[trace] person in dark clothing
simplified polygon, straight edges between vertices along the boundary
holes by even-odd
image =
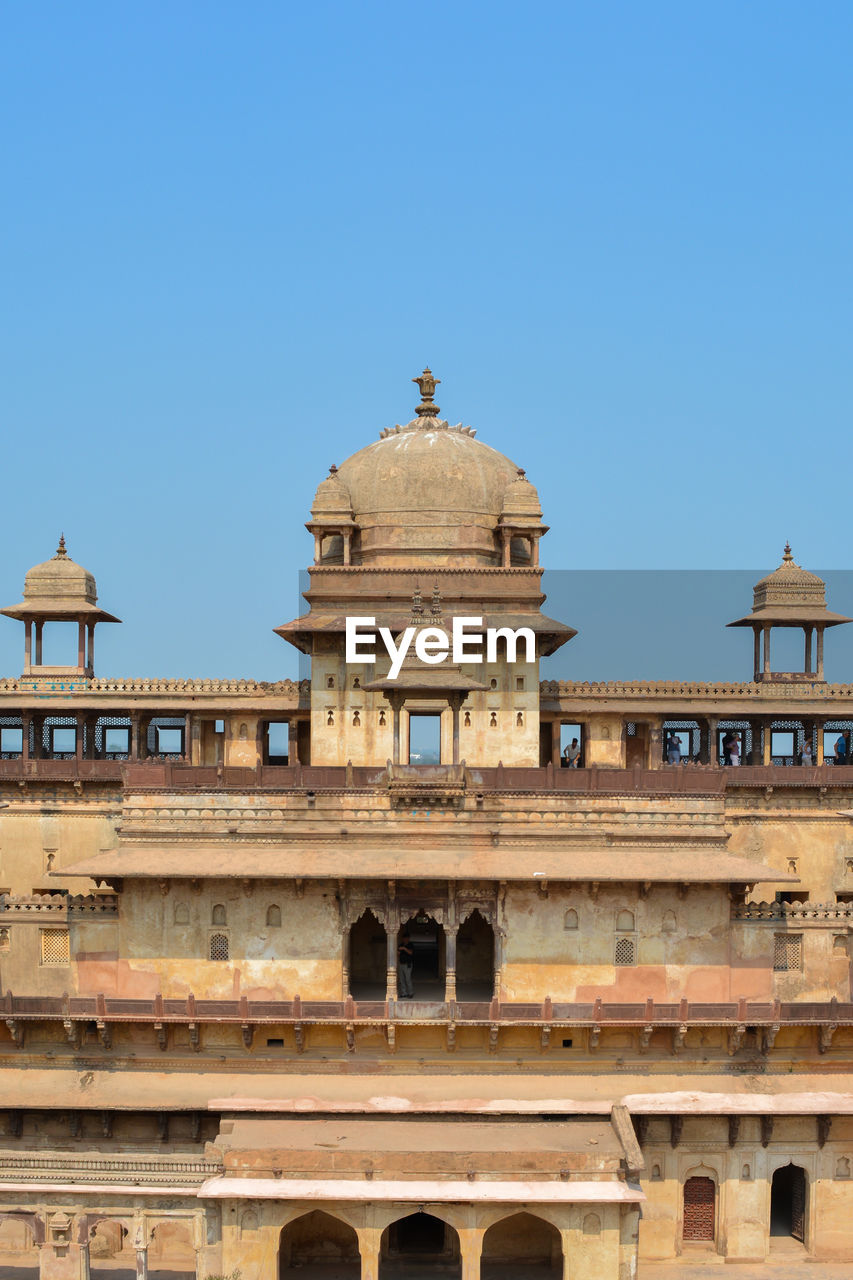
[[[398,947],[398,995],[402,998],[412,998],[414,994],[412,978],[414,953],[409,933],[404,933]]]

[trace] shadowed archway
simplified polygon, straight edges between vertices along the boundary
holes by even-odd
[[[807,1180],[805,1170],[801,1167],[790,1163],[774,1171],[771,1186],[770,1235],[774,1238],[791,1238],[805,1244]]]
[[[320,1210],[315,1210],[299,1217],[285,1227],[280,1234],[278,1280],[360,1280],[361,1262],[357,1236],[353,1228],[341,1220]]]
[[[420,1211],[392,1223],[382,1234],[380,1248],[379,1280],[411,1280],[433,1274],[447,1280],[461,1280],[461,1254],[458,1234],[451,1226],[433,1215]]]
[[[349,990],[355,1000],[384,1000],[386,995],[388,957],[387,952],[387,937],[385,927],[368,907],[351,927],[349,935]]]
[[[495,941],[493,928],[476,908],[459,927],[456,943],[456,981],[457,999],[461,1001],[481,1001],[490,1000],[494,993]]]
[[[501,1220],[488,1229],[483,1238],[479,1280],[544,1280],[555,1280],[563,1275],[563,1253],[560,1233],[553,1225],[531,1214],[522,1212]]]

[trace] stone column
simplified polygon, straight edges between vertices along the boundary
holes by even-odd
[[[457,997],[456,988],[456,959],[457,927],[451,927],[445,926],[445,961],[446,965],[445,982],[445,1002],[455,1001]]]
[[[767,625],[763,627],[764,642],[763,665],[763,670],[765,677],[770,675],[770,638],[771,628]]]
[[[813,758],[816,765],[824,765],[824,721],[817,718],[814,722]]]
[[[342,937],[342,998],[345,1000],[351,996],[350,987],[350,958],[351,936],[351,926],[347,925],[343,928]]]
[[[806,673],[811,673],[812,669],[812,642],[813,626],[806,626],[804,629],[804,643],[805,647],[804,660],[804,669]]]
[[[395,915],[389,915],[388,929],[386,938],[387,944],[387,967],[386,1000],[397,1000],[397,968],[398,926]]]
[[[760,631],[758,627],[754,627],[754,678],[757,682],[761,668],[760,641]]]
[[[561,768],[561,723],[558,719],[551,722],[551,762],[554,768]]]
[[[393,694],[390,699],[392,705],[393,719],[393,740],[392,763],[398,766],[401,762],[400,758],[401,750],[401,700],[399,695]]]
[[[90,1252],[88,1239],[79,1245],[80,1259],[80,1274],[81,1280],[91,1280]]]
[[[494,972],[493,995],[493,999],[500,999],[502,971],[503,949],[503,933],[497,922],[497,912],[496,912],[494,928]]]
[[[25,671],[30,668],[32,660],[32,620],[28,619],[25,622],[25,661],[24,665]]]
[[[361,1258],[361,1280],[378,1280],[379,1270],[380,1249],[382,1228],[366,1227],[360,1228],[356,1228]]]
[[[762,763],[769,766],[772,762],[772,723],[769,719],[764,722],[764,737],[762,759]]]
[[[85,717],[78,715],[75,716],[75,757],[78,762],[83,758],[84,737],[85,727]]]
[[[461,1280],[479,1280],[484,1228],[460,1228],[458,1232],[461,1256]]]
[[[29,760],[30,756],[29,744],[31,724],[31,716],[26,712],[22,712],[22,760]]]
[[[456,694],[452,694],[448,700],[450,705],[452,717],[452,764],[457,765],[460,761],[460,708],[464,695]]]
[[[288,765],[294,765],[299,762],[298,741],[298,727],[296,719],[292,718],[288,723]]]
[[[85,669],[86,664],[85,660],[86,650],[86,626],[85,621],[81,620],[78,623],[78,660],[77,664],[79,668]]]
[[[140,759],[140,718],[139,714],[135,713],[131,715],[130,742],[130,758],[132,762]]]
[[[824,630],[823,626],[817,626],[817,669],[816,673],[818,680],[824,680],[824,661],[823,650]]]
[[[39,619],[35,623],[35,666],[42,666],[42,653],[43,621]]]
[[[87,669],[90,674],[94,674],[94,641],[95,623],[91,621],[88,625],[88,654]]]
[[[713,765],[718,765],[719,761],[718,743],[717,739],[718,733],[718,721],[716,717],[708,717],[707,722],[707,742],[706,763]]]

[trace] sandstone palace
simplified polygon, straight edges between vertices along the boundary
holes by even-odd
[[[705,1262],[853,1261],[853,820],[853,686],[824,681],[824,633],[850,620],[829,610],[822,580],[785,557],[730,614],[743,629],[744,683],[540,682],[539,662],[576,633],[544,612],[540,542],[547,532],[536,489],[517,465],[438,413],[435,378],[425,370],[415,417],[357,452],[319,483],[307,523],[314,544],[305,611],[277,632],[310,659],[310,681],[99,679],[93,658],[96,626],[119,621],[99,605],[94,579],[64,547],[25,574],[23,601],[1,610],[22,634],[23,672],[0,680],[0,1275],[28,1280],[139,1280],[240,1275],[243,1280],[397,1280],[434,1275],[450,1280],[627,1280],[673,1258],[679,1278]],[[536,645],[480,662],[422,662],[412,643],[394,679],[383,647],[373,663],[345,662],[346,622],[367,615],[394,637],[477,617],[485,628],[533,631]],[[774,671],[778,627],[802,631],[801,670]],[[66,667],[46,664],[46,630],[63,622],[73,638]]]

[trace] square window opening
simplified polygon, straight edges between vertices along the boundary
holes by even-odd
[[[11,727],[2,727],[0,731],[0,756],[6,758],[22,754],[23,746],[23,728]]]
[[[441,716],[436,714],[409,713],[409,765],[438,765],[441,760]]]
[[[267,722],[265,737],[266,741],[266,763],[273,765],[287,765],[289,761],[289,721]]]

